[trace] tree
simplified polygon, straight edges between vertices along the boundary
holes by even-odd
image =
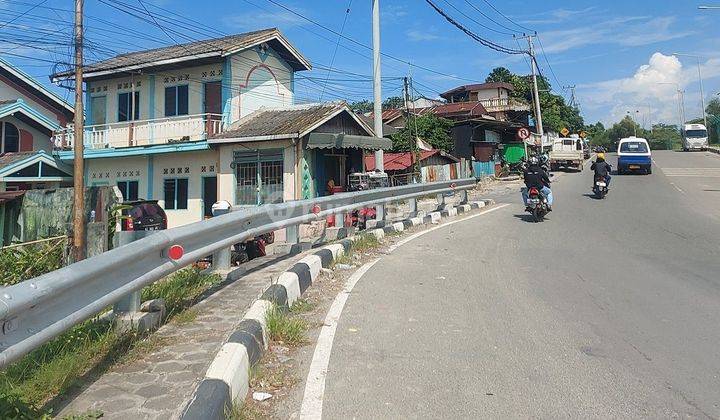
[[[383,110],[394,109],[400,109],[405,107],[405,103],[403,98],[396,96],[392,96],[394,97],[389,97],[385,99],[382,104],[382,108]]]
[[[511,71],[504,67],[498,67],[493,69],[487,77],[485,81],[487,83],[493,83],[500,82],[511,83],[515,80],[512,79],[515,77]]]
[[[706,112],[708,115],[708,121],[709,141],[712,143],[720,143],[720,99],[716,98],[713,98],[706,107]]]
[[[400,152],[413,151],[416,139],[416,135],[430,144],[433,148],[445,151],[450,151],[453,146],[453,142],[450,133],[453,124],[450,120],[439,117],[433,114],[428,114],[412,118],[406,125],[406,126],[391,136],[393,144],[393,151]]]
[[[373,111],[374,103],[371,101],[365,100],[361,100],[363,101],[358,101],[347,104],[353,112],[364,114]]]
[[[653,125],[651,131],[646,135],[652,149],[657,150],[670,150],[681,147],[681,136],[677,125],[671,125],[660,123]]]

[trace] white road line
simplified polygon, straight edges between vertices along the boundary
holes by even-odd
[[[381,259],[378,258],[360,267],[348,280],[343,291],[337,295],[328,312],[318,338],[306,382],[299,418],[303,420],[321,420],[324,398],[325,385],[333,342],[339,320],[347,300],[355,285],[366,272]],[[496,211],[505,207],[510,204],[502,204],[473,215],[442,224],[414,234],[398,242],[390,247],[389,251],[392,252],[400,246],[429,232]]]
[[[323,326],[319,335],[307,378],[299,419],[313,420],[322,418],[322,414],[325,384],[331,352],[337,325],[346,302],[355,285],[359,280],[379,259],[378,258],[360,267],[348,280],[343,291],[336,296],[326,316]]]
[[[684,194],[684,191],[676,185],[674,183],[670,182],[671,185],[680,192]]]
[[[389,252],[393,252],[399,247],[421,236],[438,229],[481,216],[501,209],[508,206],[510,204],[500,204],[474,215],[460,219],[455,220],[442,224],[433,227],[416,233],[412,235],[397,242],[389,247]]]

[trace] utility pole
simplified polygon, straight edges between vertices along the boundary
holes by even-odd
[[[383,138],[382,105],[381,78],[380,34],[380,0],[373,0],[372,9],[372,23],[373,45],[373,81],[374,103],[374,129],[376,137]],[[384,173],[384,153],[382,149],[375,151],[375,168]]]
[[[74,170],[73,174],[74,184],[73,225],[73,248],[75,261],[79,261],[85,258],[85,228],[84,205],[84,141],[83,137],[84,123],[83,90],[83,0],[75,0],[74,46],[75,50],[75,95],[74,118]]]
[[[410,105],[411,100],[410,96],[409,79],[408,77],[403,77],[403,96],[406,115],[406,129],[409,129],[411,122],[411,118],[414,118],[411,112]],[[415,135],[412,139],[410,146],[412,159],[411,160],[412,167],[417,170],[417,173],[420,173],[420,161],[417,140],[417,132],[416,130]],[[412,179],[415,179],[414,174]]]
[[[563,89],[570,89],[571,91],[571,98],[570,103],[571,107],[577,107],[576,94],[575,96],[576,85],[573,85],[569,86],[563,86]]]
[[[702,109],[701,110],[705,127],[707,128],[708,126],[706,113],[706,109],[704,93],[703,82],[701,71],[701,61],[700,63],[701,56],[690,54],[677,53],[673,53],[674,56],[683,56],[692,57],[696,59],[697,63],[697,69],[699,82],[699,86],[701,99],[701,105]],[[702,9],[702,6],[698,7]]]
[[[539,93],[537,81],[537,72],[535,55],[533,43],[532,38],[533,40],[534,35],[528,35],[524,37],[526,37],[528,42],[529,50],[529,54],[531,58],[531,63],[533,86],[533,96],[535,108],[536,122],[535,120],[537,133],[540,137],[540,141],[542,142],[543,130],[542,118],[541,111]],[[526,154],[527,157],[527,151]]]

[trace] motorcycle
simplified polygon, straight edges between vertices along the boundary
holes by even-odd
[[[607,182],[605,178],[601,176],[597,176],[594,180],[594,184],[593,191],[597,199],[603,199],[608,192]]]
[[[544,220],[544,218],[548,212],[548,206],[547,199],[537,187],[531,187],[528,192],[528,196],[527,211],[533,215],[535,222],[539,222]]]

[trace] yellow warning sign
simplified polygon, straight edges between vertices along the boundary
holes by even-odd
[[[566,137],[570,132],[567,128],[562,128],[560,132],[562,135],[562,136]]]
[[[585,138],[587,137],[587,132],[583,131],[582,130],[579,134],[580,137],[584,139]]]

